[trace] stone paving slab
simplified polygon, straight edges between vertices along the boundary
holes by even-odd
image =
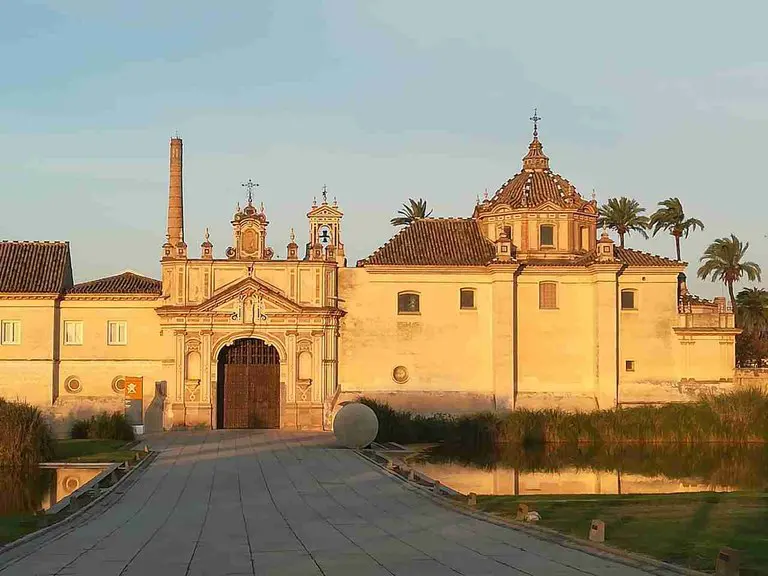
[[[483,521],[439,505],[390,476],[351,451],[335,447],[332,435],[320,433],[269,431],[174,432],[149,438],[147,443],[160,454],[145,471],[79,517],[0,555],[0,576],[217,576],[232,575],[329,576],[362,575],[429,576],[438,574],[560,576],[639,576],[649,573],[616,561],[546,541],[521,531]]]

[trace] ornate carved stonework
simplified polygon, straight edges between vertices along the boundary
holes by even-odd
[[[187,352],[199,351],[200,350],[200,346],[201,344],[199,340],[193,340],[195,339],[191,340],[188,340],[186,344],[187,350]]]
[[[199,380],[195,381],[187,381],[185,387],[185,402],[190,403],[199,402],[201,399],[200,391],[201,387],[201,384]]]

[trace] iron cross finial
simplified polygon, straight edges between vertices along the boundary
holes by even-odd
[[[542,118],[537,116],[537,108],[534,108],[534,115],[529,119],[534,123],[534,127],[533,136],[536,137],[538,136],[538,123]]]
[[[324,183],[322,190],[323,203],[326,204],[327,202],[327,187]]]
[[[251,178],[250,180],[249,178],[248,182],[242,184],[242,186],[247,188],[248,192],[248,201],[249,205],[252,204],[252,192],[253,188],[257,187],[260,185],[257,183],[253,183]]]

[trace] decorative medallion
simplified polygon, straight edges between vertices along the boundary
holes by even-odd
[[[311,382],[301,382],[297,384],[298,399],[297,397],[298,401],[306,402],[311,400],[311,389],[312,387]]]
[[[409,374],[407,368],[401,365],[393,368],[392,376],[394,381],[399,384],[403,384],[407,382],[409,378]]]
[[[80,487],[80,481],[77,477],[73,476],[67,476],[62,480],[62,485],[67,495],[71,494]]]
[[[118,376],[113,379],[111,386],[113,391],[114,392],[120,395],[124,394],[126,386],[125,380],[123,376]]]
[[[82,391],[82,386],[81,382],[79,378],[74,376],[69,376],[65,381],[64,385],[67,392],[75,394]]]

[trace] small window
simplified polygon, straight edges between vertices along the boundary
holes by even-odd
[[[108,324],[108,345],[123,345],[127,344],[127,322],[123,321],[110,321]]]
[[[4,320],[0,325],[0,344],[7,345],[15,345],[20,344],[21,340],[21,325],[20,321],[14,320]]]
[[[398,314],[418,314],[420,311],[420,299],[418,294],[412,293],[400,293],[398,296]]]
[[[626,360],[625,363],[625,367],[626,371],[631,372],[635,371],[635,361],[633,360]]]
[[[553,282],[541,282],[539,285],[539,305],[540,309],[557,309],[557,283]]]
[[[83,323],[80,321],[64,321],[64,345],[83,345]]]
[[[635,294],[635,290],[621,290],[621,309],[627,310],[628,309],[636,309]]]
[[[465,289],[460,289],[460,309],[475,309],[475,289]]]
[[[550,225],[540,225],[540,246],[550,247],[554,246],[554,226]]]

